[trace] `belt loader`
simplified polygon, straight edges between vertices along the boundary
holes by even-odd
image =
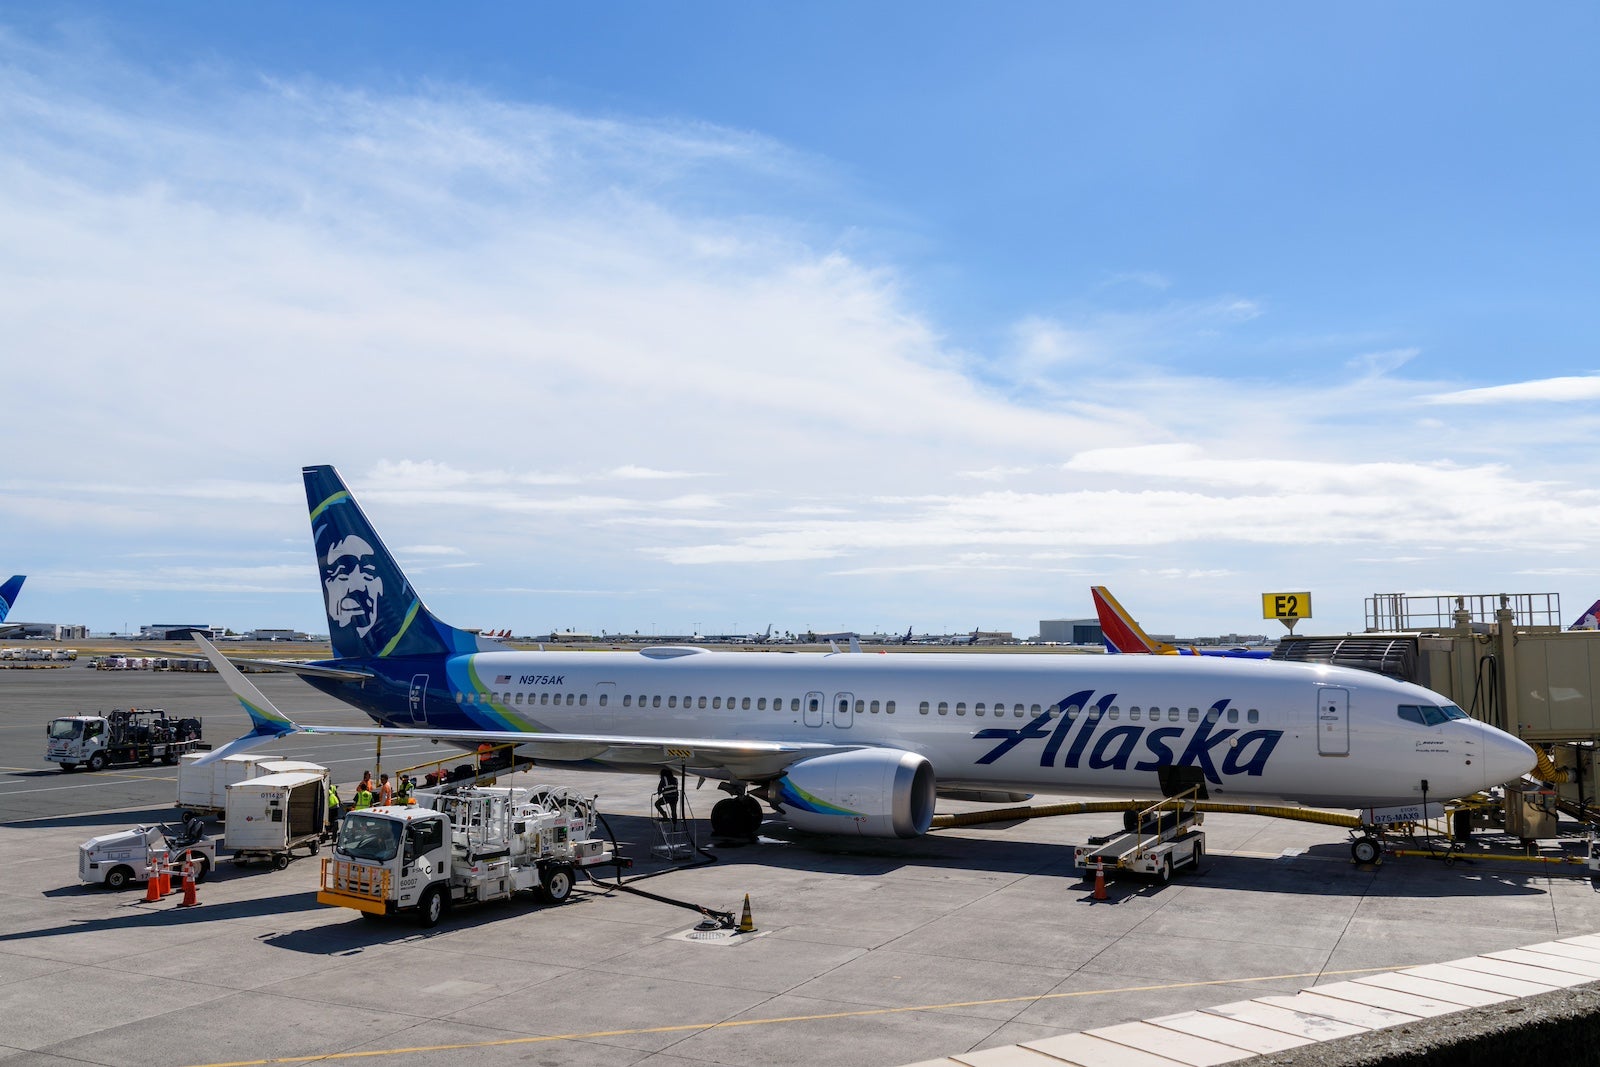
[[[597,834],[594,801],[563,789],[473,787],[450,793],[417,792],[417,805],[377,807],[350,811],[344,818],[332,856],[324,858],[318,899],[321,903],[357,909],[367,920],[400,913],[415,914],[424,927],[433,927],[453,905],[505,899],[526,890],[552,903],[563,903],[571,893],[577,869],[612,863],[614,850]]]
[[[1088,878],[1092,878],[1100,866],[1114,874],[1120,870],[1155,876],[1162,883],[1170,882],[1175,868],[1182,866],[1197,868],[1204,855],[1204,832],[1198,829],[1204,816],[1195,810],[1192,796],[1186,795],[1168,798],[1138,812],[1125,812],[1124,832],[1091,839],[1088,844],[1074,847],[1074,862]]]

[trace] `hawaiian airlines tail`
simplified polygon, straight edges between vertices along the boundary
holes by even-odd
[[[1596,600],[1569,628],[1569,630],[1593,630],[1600,629],[1600,600]]]
[[[1177,655],[1179,650],[1169,644],[1152,639],[1115,599],[1105,586],[1092,586],[1091,591],[1103,637],[1108,653],[1153,654]]]
[[[334,656],[346,659],[486,651],[500,647],[466,631],[441,622],[428,611],[332,466],[313,466],[302,469]]]

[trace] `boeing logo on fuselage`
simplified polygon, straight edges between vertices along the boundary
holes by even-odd
[[[1093,690],[1083,690],[1064,699],[1028,723],[1015,729],[987,728],[974,733],[974,740],[996,740],[1000,742],[975,761],[979,765],[991,765],[1027,741],[1043,740],[1039,766],[1054,767],[1065,744],[1064,767],[1079,768],[1086,755],[1088,769],[1127,770],[1141,748],[1149,756],[1131,764],[1135,771],[1154,771],[1164,767],[1199,766],[1209,782],[1220,785],[1223,775],[1261,776],[1283,730],[1216,728],[1231,698],[1220,699],[1208,710],[1177,756],[1172,748],[1186,732],[1185,727],[1124,724],[1099,732],[1116,693],[1105,694],[1090,708]],[[1214,750],[1226,744],[1218,765]],[[1067,709],[1075,709],[1080,714],[1068,714]]]

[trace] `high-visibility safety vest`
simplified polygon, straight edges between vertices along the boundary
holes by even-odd
[[[328,807],[331,809],[336,809],[340,803],[339,795],[336,786],[330,784],[327,795],[328,799]]]
[[[371,792],[363,789],[357,791],[354,806],[355,809],[364,809],[372,806],[373,796]]]

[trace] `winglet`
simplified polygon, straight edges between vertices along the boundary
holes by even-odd
[[[1092,586],[1091,590],[1104,642],[1109,653],[1160,654],[1175,654],[1178,650],[1172,645],[1152,639],[1116,600],[1105,586]]]
[[[301,728],[276,708],[220,651],[197,631],[190,635],[233,692],[250,717],[253,727],[251,732],[210,752],[196,763],[205,764],[221,758],[300,731]]]

